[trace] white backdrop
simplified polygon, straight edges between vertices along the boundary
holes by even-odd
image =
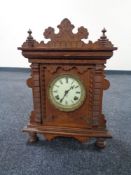
[[[74,25],[78,27],[82,25],[88,29],[89,33],[89,40],[96,41],[101,35],[101,31],[104,26],[107,30],[106,35],[118,49],[114,54],[113,59],[108,60],[107,69],[118,70],[131,70],[131,13],[131,0],[46,0],[1,0],[0,3],[0,67],[29,67],[29,64],[26,58],[22,57],[20,52],[16,49],[26,40],[28,28],[31,28],[33,32],[33,36],[36,40],[40,41],[44,39],[43,34],[44,29],[49,26],[56,27],[60,23],[63,18],[69,18]]]

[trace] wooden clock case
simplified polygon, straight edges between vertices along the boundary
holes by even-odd
[[[72,31],[74,27],[68,19],[64,19],[58,27],[59,31],[56,35],[54,32],[54,28],[50,27],[44,30],[44,34],[45,38],[51,40],[47,43],[44,43],[44,41],[38,42],[32,37],[32,33],[30,30],[28,31],[29,35],[27,39],[19,49],[22,50],[22,55],[27,58],[31,64],[31,77],[27,81],[27,85],[32,88],[34,109],[31,113],[29,122],[26,128],[23,129],[23,131],[28,132],[30,137],[29,140],[30,142],[34,142],[38,140],[37,133],[42,134],[49,140],[50,140],[58,136],[73,137],[77,139],[82,142],[86,141],[91,138],[96,138],[96,145],[102,149],[105,145],[105,138],[111,138],[111,134],[107,131],[106,126],[106,122],[104,114],[102,112],[102,103],[103,91],[109,88],[110,83],[105,77],[104,71],[106,60],[110,58],[113,54],[113,50],[116,50],[117,48],[113,46],[111,42],[107,38],[105,34],[106,30],[104,28],[102,31],[102,36],[95,42],[89,41],[86,45],[82,40],[88,38],[88,30],[83,27],[78,27],[78,32],[74,34]],[[83,103],[78,109],[69,112],[61,111],[58,109],[51,103],[49,98],[48,87],[51,81],[57,76],[63,74],[74,75],[80,79],[83,83],[86,90],[86,98]]]

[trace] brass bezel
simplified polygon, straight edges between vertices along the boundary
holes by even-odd
[[[50,101],[55,107],[61,111],[63,111],[68,112],[73,111],[79,108],[83,103],[86,97],[86,91],[82,81],[75,75],[69,74],[61,74],[63,75],[58,75],[49,83],[48,92],[48,96],[50,100]],[[79,84],[81,88],[81,92],[82,92],[80,100],[79,99],[78,103],[75,104],[70,106],[71,107],[65,107],[56,101],[52,93],[52,88],[56,81],[57,81],[62,78],[64,77],[70,77],[76,80]]]

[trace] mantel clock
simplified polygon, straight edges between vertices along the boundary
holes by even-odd
[[[82,142],[86,141],[91,138],[96,138],[96,145],[101,148],[105,147],[105,138],[111,138],[111,135],[106,128],[106,122],[104,114],[102,112],[102,104],[103,90],[109,89],[109,82],[105,77],[104,71],[106,60],[110,58],[113,54],[113,51],[117,49],[107,38],[105,34],[106,30],[102,29],[102,36],[95,42],[90,41],[86,43],[81,39],[87,39],[89,33],[87,29],[83,27],[79,27],[77,33],[73,33],[72,31],[74,27],[68,19],[64,19],[58,27],[60,31],[56,34],[51,26],[44,30],[44,37],[49,40],[46,44],[44,41],[38,42],[33,38],[31,29],[29,30],[27,39],[19,49],[22,50],[22,55],[27,58],[31,64],[31,76],[27,81],[27,85],[32,88],[33,100],[33,109],[30,116],[29,124],[22,130],[29,133],[29,142],[36,142],[38,138],[37,134],[39,133],[49,140],[50,140],[58,136],[71,137],[75,138]]]

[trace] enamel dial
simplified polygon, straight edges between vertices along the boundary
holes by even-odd
[[[72,111],[80,107],[82,104],[84,100],[86,95],[85,90],[85,88],[83,84],[79,79],[79,78],[75,76],[69,75],[65,74],[67,75],[62,75],[58,76],[50,83],[49,90],[49,97],[52,104],[58,109],[64,111]]]

